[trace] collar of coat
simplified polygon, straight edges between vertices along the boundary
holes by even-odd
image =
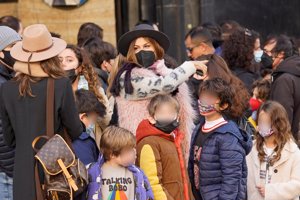
[[[275,162],[273,167],[275,168],[279,166],[288,160],[290,156],[290,154],[295,152],[296,150],[297,152],[298,146],[291,140],[290,139],[285,145],[281,153],[281,157],[279,161]],[[256,146],[256,141],[254,141],[254,145],[253,146],[252,151],[254,151],[252,155],[256,156],[253,158],[254,160],[255,165],[258,167],[260,167],[260,162],[258,156],[258,152]]]

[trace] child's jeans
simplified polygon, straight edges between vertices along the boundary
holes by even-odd
[[[12,194],[13,186],[13,178],[10,177],[5,174],[6,173],[0,172],[0,200],[13,200],[13,192]]]

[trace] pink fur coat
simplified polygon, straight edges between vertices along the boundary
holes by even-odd
[[[185,62],[180,66],[176,69],[180,72],[185,72],[176,74],[181,77],[177,77],[178,82],[172,82],[175,88],[179,85],[178,90],[176,97],[179,102],[181,107],[179,116],[180,124],[179,128],[181,132],[185,134],[183,142],[184,152],[187,154],[189,150],[191,134],[194,127],[193,121],[195,116],[194,110],[191,105],[192,100],[191,99],[189,89],[185,82],[195,71],[194,67],[190,65],[190,63]],[[124,94],[124,88],[123,88],[119,97],[116,97],[116,101],[118,109],[119,122],[119,126],[129,130],[135,134],[138,126],[141,121],[149,117],[147,109],[148,104],[151,98],[152,97],[158,94],[166,93],[166,91],[160,91],[154,94],[149,94],[143,99],[131,95],[130,98]],[[158,76],[163,78],[174,72],[174,70],[167,68],[164,63],[164,60],[158,60],[150,69],[140,68],[136,68],[132,70],[131,78],[142,77],[146,77],[147,82],[152,76],[155,82]],[[148,84],[142,81],[138,85],[133,83],[134,90],[137,90],[137,88],[147,87]]]

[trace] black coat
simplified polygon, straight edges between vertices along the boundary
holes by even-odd
[[[292,131],[294,136],[297,141],[300,140],[299,132],[300,112],[300,88],[299,90],[300,82],[300,56],[292,56],[292,57],[285,59],[277,68],[273,73],[273,82],[272,82],[270,98],[273,100],[277,101],[283,105],[287,112],[292,127]]]
[[[46,97],[47,79],[44,79],[36,83],[31,83],[32,94],[36,97],[20,97],[18,87],[18,83],[14,81],[9,81],[3,84],[0,92],[1,98],[1,113],[3,128],[4,138],[8,145],[15,145],[16,147],[15,157],[14,180],[13,190],[14,200],[31,200],[35,199],[34,163],[34,157],[35,153],[32,149],[32,141],[38,136],[45,135],[46,129]],[[54,131],[61,134],[64,126],[72,139],[79,137],[83,129],[76,109],[70,81],[66,78],[63,78],[55,80],[55,95],[54,118]]]
[[[252,93],[252,86],[255,81],[261,77],[256,73],[249,70],[248,70],[241,68],[234,68],[232,71],[234,75],[235,75],[244,83],[246,88],[248,89],[249,93]]]
[[[14,148],[10,147],[7,145],[5,143],[3,135],[2,126],[2,122],[0,119],[0,172],[4,172],[7,175],[11,177],[13,176],[14,155]],[[12,78],[12,76],[9,71],[5,66],[0,63],[0,85],[1,85],[6,82]]]

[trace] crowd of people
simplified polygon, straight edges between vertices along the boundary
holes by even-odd
[[[300,155],[299,147],[300,107],[300,64],[299,50],[292,38],[286,35],[271,35],[263,39],[259,33],[230,20],[219,24],[205,23],[189,30],[184,39],[188,60],[179,65],[177,59],[166,54],[170,45],[169,37],[159,30],[157,25],[145,20],[140,22],[130,31],[121,36],[116,47],[103,39],[103,29],[98,25],[90,22],[82,24],[77,34],[77,44],[67,44],[59,34],[50,32],[44,24],[34,24],[23,28],[21,21],[14,16],[5,16],[0,18],[0,194],[0,200],[58,199],[93,200],[245,200],[297,200],[300,195]],[[57,183],[59,173],[49,172],[51,158],[58,154],[67,155],[58,148],[46,155],[38,155],[34,143],[49,132],[49,127],[65,141],[81,164],[85,166],[87,181],[82,185],[69,181],[76,176],[70,166],[61,166],[68,161],[61,158],[57,160],[66,183],[70,184],[70,190],[66,193],[61,186],[49,189],[51,184]],[[46,146],[50,147],[51,138],[47,137],[48,143],[39,146],[40,151]],[[45,156],[46,161],[37,158]],[[52,87],[54,95],[50,92]]]

